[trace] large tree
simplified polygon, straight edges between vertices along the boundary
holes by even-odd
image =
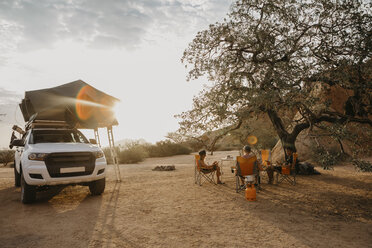
[[[210,25],[208,29],[198,33],[185,51],[182,60],[189,70],[188,79],[207,78],[212,84],[204,89],[194,100],[193,109],[181,114],[180,130],[185,133],[189,130],[198,131],[237,126],[245,118],[253,114],[266,113],[269,117],[284,146],[295,146],[296,139],[300,132],[321,122],[344,123],[351,121],[365,123],[372,127],[372,122],[369,116],[372,112],[371,107],[371,80],[372,30],[371,3],[354,0],[343,1],[329,0],[238,0],[232,7],[227,19],[222,22]],[[321,80],[328,85],[337,85],[354,92],[348,101],[350,111],[336,112],[325,101],[321,106],[312,86],[314,82]],[[298,111],[299,116],[288,125],[283,122],[285,111]]]

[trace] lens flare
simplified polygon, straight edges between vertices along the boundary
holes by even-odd
[[[247,142],[251,145],[253,145],[257,143],[258,141],[257,137],[253,135],[252,135],[247,138]]]
[[[111,98],[111,97],[100,93],[90,86],[84,86],[79,92],[76,97],[76,101],[75,105],[77,117],[81,120],[84,121],[104,118],[106,121],[110,122],[114,120],[115,118],[114,110],[114,106],[115,102]]]
[[[92,116],[95,103],[93,101],[95,93],[94,89],[92,87],[88,86],[84,86],[79,92],[76,98],[76,112],[78,117],[82,120],[86,120],[90,118]]]

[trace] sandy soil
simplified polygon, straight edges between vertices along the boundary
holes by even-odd
[[[264,182],[255,202],[246,201],[243,193],[237,194],[234,190],[234,178],[229,169],[229,164],[224,169],[224,185],[205,184],[201,187],[194,184],[193,173],[193,155],[155,159],[149,159],[138,165],[121,165],[122,183],[116,183],[113,168],[109,166],[106,190],[102,196],[91,196],[87,187],[79,186],[69,187],[39,193],[37,202],[31,205],[23,205],[20,201],[20,189],[13,186],[13,171],[9,168],[0,168],[0,247],[250,247],[372,247],[372,173],[359,173],[354,171],[352,166],[338,166],[332,171],[323,171],[321,176],[299,176],[297,186],[287,184],[269,185]],[[157,165],[169,165],[176,164],[176,170],[169,172],[151,171]],[[216,160],[229,154],[237,155],[233,152],[217,152],[209,161]]]

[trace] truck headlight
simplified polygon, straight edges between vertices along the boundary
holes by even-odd
[[[28,159],[31,160],[44,161],[46,156],[49,154],[46,153],[32,153],[28,155]]]
[[[104,153],[102,151],[98,151],[94,153],[96,154],[95,155],[96,159],[104,157]]]

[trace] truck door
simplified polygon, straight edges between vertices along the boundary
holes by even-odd
[[[15,166],[18,172],[19,174],[20,172],[20,165],[21,159],[24,149],[24,147],[16,147],[15,156]],[[23,143],[25,144],[27,139],[29,135],[29,131],[27,131],[22,137]]]

